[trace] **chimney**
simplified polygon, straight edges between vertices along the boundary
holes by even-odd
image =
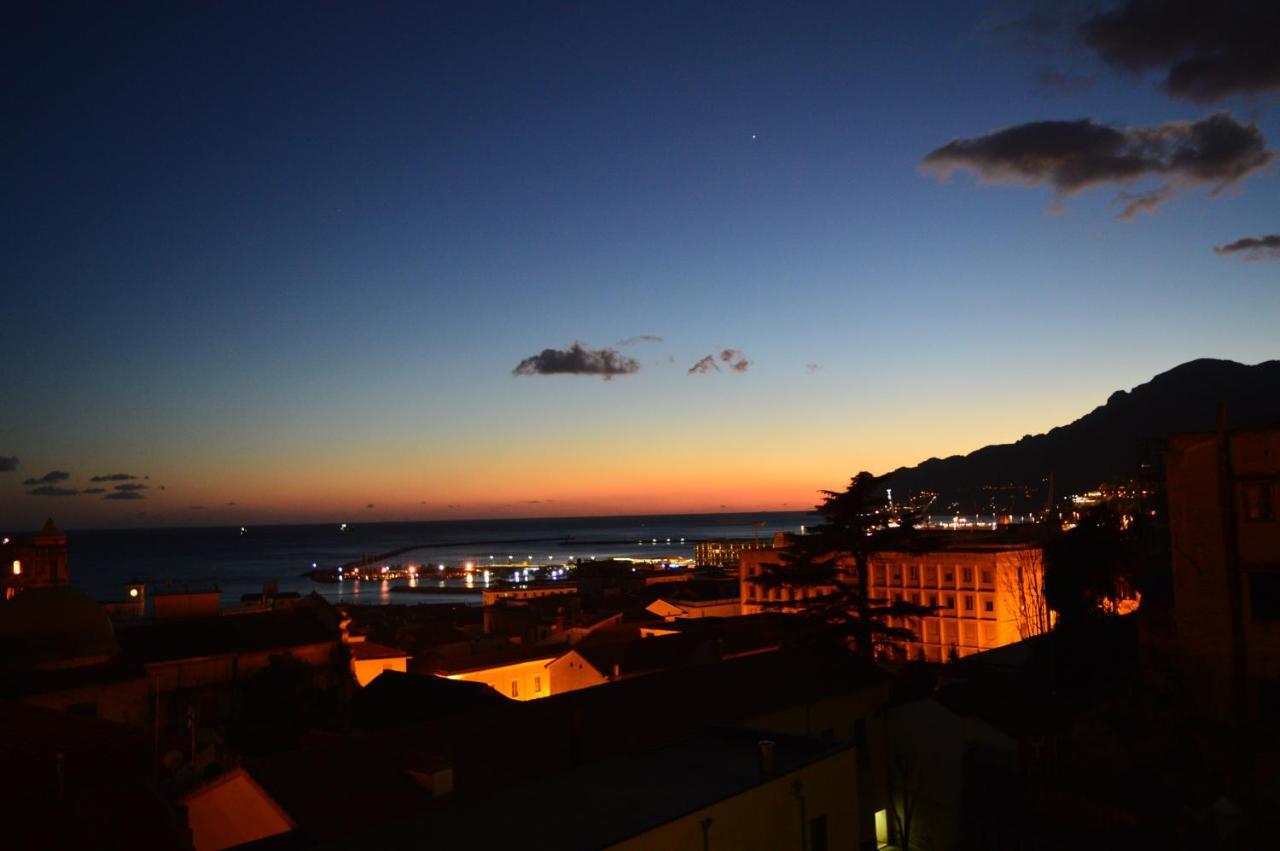
[[[758,745],[760,761],[761,775],[772,775],[774,768],[774,762],[775,742],[770,740],[759,740]]]

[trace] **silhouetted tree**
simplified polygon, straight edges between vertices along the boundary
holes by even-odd
[[[1103,503],[1082,513],[1075,528],[1050,536],[1044,546],[1045,569],[1044,590],[1049,607],[1058,614],[1061,625],[1067,626],[1114,612],[1116,601],[1129,594],[1133,577],[1141,568],[1140,536],[1134,524],[1138,519],[1123,508]]]
[[[824,491],[825,500],[814,508],[824,521],[777,552],[778,563],[762,565],[761,574],[749,580],[766,591],[777,589],[789,599],[766,599],[760,602],[763,607],[795,611],[810,618],[827,633],[840,634],[857,652],[871,657],[877,646],[915,638],[911,629],[890,624],[889,619],[915,617],[931,613],[930,608],[906,602],[873,598],[869,591],[870,560],[878,552],[920,549],[921,543],[914,530],[918,517],[905,506],[891,512],[882,495],[887,478],[861,471],[842,492]]]

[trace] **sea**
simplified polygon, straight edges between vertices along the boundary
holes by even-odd
[[[128,583],[146,582],[154,591],[219,588],[223,607],[239,605],[243,595],[261,593],[265,583],[274,581],[279,592],[317,593],[335,603],[382,605],[393,603],[479,603],[477,595],[466,593],[461,579],[437,579],[430,574],[442,564],[453,569],[471,561],[481,571],[486,565],[519,562],[548,565],[614,557],[660,559],[693,556],[696,541],[722,538],[771,540],[775,532],[798,532],[817,518],[808,512],[769,512],[526,519],[135,529],[67,532],[71,585],[101,601],[124,599]],[[422,565],[416,586],[437,585],[439,594],[396,593],[395,585],[409,583],[408,579],[383,582],[317,582],[304,575],[313,568],[327,569],[411,547],[387,560],[391,563]]]

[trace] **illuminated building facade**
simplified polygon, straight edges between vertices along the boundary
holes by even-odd
[[[1046,607],[1043,592],[1043,559],[1040,547],[1010,539],[1004,533],[962,535],[929,552],[882,552],[871,557],[869,591],[872,599],[911,603],[936,609],[934,614],[920,618],[891,618],[891,625],[909,627],[917,638],[894,646],[893,653],[904,658],[941,662],[1012,643],[1048,631],[1053,617]],[[760,575],[763,565],[779,562],[774,551],[744,552],[740,562],[743,614],[787,610],[787,603],[820,593],[820,589],[762,588],[749,580]],[[842,560],[845,569],[851,573],[856,569]]]
[[[31,536],[10,536],[0,537],[0,599],[10,599],[24,588],[64,585],[69,581],[66,537],[49,518],[40,531]]]
[[[1280,429],[1174,435],[1170,441],[1165,463],[1172,554],[1174,613],[1180,666],[1193,703],[1207,717],[1245,729],[1263,719],[1280,720]]]
[[[725,539],[701,541],[695,543],[695,562],[697,566],[704,567],[731,568],[737,565],[742,553],[768,547],[757,540],[729,540]]]

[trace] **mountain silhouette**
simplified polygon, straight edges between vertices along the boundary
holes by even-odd
[[[1224,406],[1229,428],[1280,427],[1280,361],[1272,360],[1250,366],[1226,360],[1200,359],[1182,364],[1128,391],[1116,391],[1104,404],[1071,423],[1034,436],[1028,435],[1014,443],[988,446],[963,456],[936,458],[894,471],[890,484],[901,496],[930,490],[938,495],[931,512],[1027,511],[1043,507],[1051,475],[1055,498],[1091,490],[1107,480],[1125,480],[1158,474],[1164,442],[1171,433],[1214,430],[1220,405]]]

